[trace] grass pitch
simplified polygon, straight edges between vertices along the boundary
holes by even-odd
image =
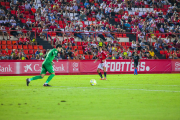
[[[0,77],[0,120],[69,120],[180,120],[180,74],[140,74],[136,76],[127,74],[123,75],[107,75],[108,79],[105,81],[100,81],[98,75],[63,75],[55,76],[50,83],[53,87],[43,87],[42,85],[47,80],[47,76],[43,79],[35,81],[32,81],[28,87],[26,85],[25,79],[30,76],[8,76]],[[96,79],[98,85],[94,86],[90,85],[90,79]]]

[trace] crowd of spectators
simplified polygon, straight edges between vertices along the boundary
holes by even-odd
[[[4,35],[11,34],[19,40],[16,44],[24,45],[33,44],[37,44],[32,32],[28,32],[28,30],[33,30],[33,28],[36,28],[37,35],[41,36],[45,36],[45,38],[53,40],[53,45],[60,44],[64,46],[69,46],[58,55],[59,59],[85,59],[85,54],[92,55],[94,59],[97,54],[98,49],[97,49],[99,45],[103,46],[105,51],[112,56],[108,59],[129,59],[133,56],[133,51],[137,51],[142,57],[140,58],[158,59],[156,55],[153,54],[153,50],[150,50],[150,46],[144,44],[148,36],[157,41],[153,46],[158,53],[161,50],[166,50],[171,53],[178,55],[177,50],[179,50],[180,26],[179,6],[180,4],[179,0],[176,0],[176,3],[170,4],[168,0],[120,0],[116,1],[106,0],[89,0],[84,1],[76,0],[55,0],[50,1],[46,0],[35,0],[37,1],[29,0],[9,0],[10,4],[10,8],[7,12],[0,7],[0,26],[2,35],[5,40]],[[138,36],[140,42],[134,42],[133,40],[131,47],[128,49],[124,49],[118,42],[116,32],[122,33],[131,32]],[[80,38],[87,45],[83,45],[84,52],[82,55],[78,55],[78,50],[73,51],[71,47],[76,45],[74,37]],[[141,9],[133,10],[134,7],[139,8],[145,8],[146,4],[153,8],[154,11],[148,11],[148,9],[142,13]],[[22,19],[27,19],[22,29],[17,21],[21,21]],[[36,54],[31,59],[43,59],[43,55]],[[56,31],[56,37],[52,38],[51,34],[48,34],[48,31]],[[101,42],[98,44],[93,44],[96,37],[100,37]],[[11,55],[4,58],[12,59],[18,59],[17,54],[15,58]],[[63,41],[59,41],[57,36],[62,36],[65,38]],[[109,44],[105,44],[106,37],[112,38],[108,43]],[[10,15],[11,10],[15,10],[16,12],[14,16]],[[16,31],[12,31],[9,33],[6,28],[10,30],[18,30]],[[161,37],[161,34],[164,34],[166,38],[165,39]],[[93,21],[91,22],[89,21],[89,17]],[[31,18],[26,16],[30,14]],[[87,38],[91,39],[87,42]],[[174,54],[173,56],[172,58],[176,58]],[[163,9],[165,5],[167,8]],[[23,58],[28,59],[27,56]],[[128,13],[127,11],[133,11]],[[145,53],[146,50],[149,53]],[[4,59],[1,53],[2,58]],[[96,34],[92,34],[96,32]],[[160,34],[159,36],[156,34]]]

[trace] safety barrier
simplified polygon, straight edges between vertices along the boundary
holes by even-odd
[[[0,63],[0,75],[28,75],[39,74],[41,71],[41,66],[43,61],[37,60],[27,60],[23,61],[19,60],[1,60]],[[99,63],[99,62],[94,63],[93,60],[59,60],[58,62],[54,61],[55,63],[53,67],[56,74],[92,74],[96,73],[97,67]],[[139,73],[149,73],[147,74],[156,73],[169,73],[180,72],[180,60],[142,60],[138,68]],[[134,67],[133,62],[131,65],[131,60],[107,60],[107,64],[106,69],[107,69],[107,73],[116,74],[124,74],[129,73],[127,74],[132,74],[134,70]]]

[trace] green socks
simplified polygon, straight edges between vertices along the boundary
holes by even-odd
[[[55,75],[56,74],[51,74],[48,78],[46,82],[44,83],[48,84]]]
[[[56,74],[51,74],[48,78],[46,82],[47,85],[55,75]],[[29,79],[30,81],[39,79],[43,79],[42,78],[41,76],[37,76],[33,77]]]
[[[30,77],[30,81],[39,79],[43,79],[42,78],[41,76],[36,76],[31,78]]]

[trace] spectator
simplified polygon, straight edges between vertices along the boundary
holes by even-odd
[[[132,41],[131,47],[132,49],[136,49],[137,47],[136,43],[134,42],[136,41]]]
[[[40,54],[40,52],[39,47],[35,53],[35,57],[36,56]],[[39,57],[40,57],[41,56],[39,56]]]
[[[154,45],[155,51],[159,52],[160,49],[161,51],[160,45],[157,40],[156,43]]]
[[[0,50],[0,60],[4,59],[3,58],[2,50]]]
[[[156,58],[155,57],[155,54],[152,48],[150,52],[149,50],[149,53],[152,59]]]
[[[39,54],[36,55],[36,60],[41,60]]]
[[[48,31],[48,28],[47,28],[44,26],[42,30],[41,35],[44,35],[46,38],[48,42],[48,36],[51,40],[51,37],[48,33],[47,35]]]
[[[114,41],[114,37],[113,37],[107,27],[106,30],[103,32],[105,32],[107,37],[111,37]]]
[[[33,25],[29,18],[28,19],[26,23],[27,26],[31,28],[33,27]]]
[[[91,6],[90,5],[87,0],[86,0],[84,4],[85,8],[87,8],[87,6]]]
[[[52,23],[50,27],[51,32],[52,31],[56,31],[57,27],[55,24],[56,23]]]
[[[16,20],[15,22],[13,15],[10,20],[10,24],[16,26]]]
[[[73,59],[73,54],[71,50],[72,49],[68,49],[67,55],[67,59]]]
[[[88,46],[85,48],[85,52],[84,50],[85,54],[86,54],[89,55],[87,54],[91,55],[92,54],[92,50],[91,50],[90,46]]]
[[[2,59],[6,59],[7,60],[11,59],[10,54],[8,51],[8,49],[6,48],[2,57]]]
[[[0,26],[0,33],[2,33],[3,40],[5,40],[4,36],[5,34],[8,35],[7,32],[7,31],[4,26]],[[7,39],[8,41],[8,37],[7,35]]]
[[[33,53],[32,56],[30,59],[32,60],[36,60],[35,55]]]
[[[77,60],[79,59],[79,57],[77,49],[75,49],[74,55],[74,59]]]
[[[128,58],[127,53],[125,49],[123,49],[123,58],[126,59]]]
[[[113,53],[112,55],[112,59],[115,60],[116,58]]]
[[[149,49],[149,46],[147,44],[146,46],[143,39],[140,44],[141,48],[144,49],[146,48]]]
[[[29,11],[31,8],[30,4],[26,1],[25,4],[25,10]]]
[[[132,57],[131,58],[132,54],[130,50],[130,48],[128,48],[127,55],[130,60]]]
[[[62,60],[60,53],[58,53],[57,59],[60,60]]]
[[[112,49],[112,54],[114,54],[114,57],[117,58],[117,56],[118,52],[114,49],[116,48]]]

